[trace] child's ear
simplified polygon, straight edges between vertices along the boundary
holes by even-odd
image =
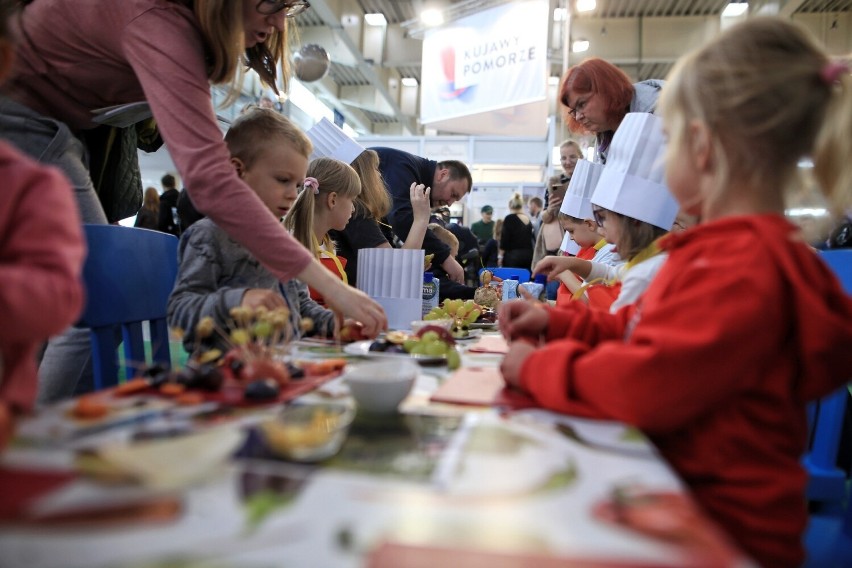
[[[244,163],[240,159],[236,157],[231,157],[230,162],[234,167],[239,177],[242,178],[244,177],[246,170]]]
[[[336,203],[337,196],[337,192],[329,192],[326,199],[327,204],[329,208],[331,208],[335,207]]]
[[[593,233],[595,233],[596,232],[598,228],[597,224],[594,220],[588,219],[584,219],[583,222],[586,228]]]
[[[713,164],[713,148],[711,134],[705,122],[697,120],[692,120],[689,124],[688,131],[689,148],[694,166],[700,171],[704,171]]]

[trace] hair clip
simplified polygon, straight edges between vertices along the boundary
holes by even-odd
[[[830,61],[821,69],[820,74],[821,80],[827,85],[832,85],[838,82],[840,76],[850,71],[850,66],[841,61]]]
[[[312,189],[314,195],[317,195],[319,192],[319,185],[317,179],[313,177],[306,177],[303,183],[303,187]]]

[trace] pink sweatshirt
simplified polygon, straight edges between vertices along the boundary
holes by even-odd
[[[254,193],[238,176],[229,162],[229,155],[212,106],[201,33],[191,8],[171,0],[37,0],[24,9],[15,77],[11,85],[11,98],[39,112],[67,123],[73,131],[92,127],[91,111],[102,107],[148,100],[163,138],[196,207],[239,242],[280,279],[287,280],[299,274],[311,261],[312,255],[287,233]]]
[[[67,181],[57,170],[40,165],[21,154],[6,143],[0,142],[0,179],[4,182],[0,195],[0,320],[0,352],[3,369],[0,377],[0,401],[21,410],[31,407],[35,399],[37,380],[35,351],[49,336],[59,333],[75,321],[83,308],[83,289],[80,279],[85,252],[85,246],[73,193]]]

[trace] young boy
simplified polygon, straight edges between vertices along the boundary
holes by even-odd
[[[314,325],[312,333],[325,336],[332,335],[335,314],[310,300],[306,286],[296,279],[281,283],[244,248],[207,217],[192,225],[182,237],[179,247],[179,273],[168,306],[169,325],[185,330],[184,346],[189,352],[195,349],[195,327],[202,317],[211,316],[221,329],[227,330],[231,309],[240,306],[254,309],[263,306],[270,310],[285,306],[290,309],[294,338],[300,335],[299,317],[313,319]],[[225,137],[231,156],[231,162],[240,177],[257,193],[272,215],[279,219],[285,216],[294,204],[304,180],[312,147],[309,139],[291,122],[276,112],[266,109],[255,109],[241,116],[235,121]],[[228,343],[215,333],[211,342],[218,348],[227,349]]]
[[[593,216],[590,199],[604,166],[584,160],[577,163],[559,214],[559,221],[565,231],[580,248],[575,257],[559,257],[559,261],[565,265],[566,270],[559,275],[561,284],[557,293],[556,306],[562,306],[572,301],[574,294],[583,287],[583,281],[571,271],[575,264],[579,264],[578,260],[585,260],[615,266],[622,262],[613,245],[608,243],[598,232],[597,224]],[[601,282],[587,286],[581,298],[594,307],[607,310],[619,295],[620,284],[608,285]]]
[[[0,178],[3,182],[0,194],[0,319],[5,324],[0,327],[0,452],[13,436],[16,416],[32,408],[37,389],[36,350],[48,337],[59,333],[76,320],[83,306],[83,290],[80,279],[85,252],[85,246],[77,210],[70,185],[58,171],[37,164],[6,143],[0,141]],[[11,70],[14,51],[8,26],[13,10],[11,0],[0,0],[0,85]]]

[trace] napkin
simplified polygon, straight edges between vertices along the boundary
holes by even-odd
[[[389,327],[393,329],[409,329],[411,321],[420,319],[422,315],[422,296],[424,253],[423,249],[405,249],[376,248],[358,250],[357,287],[379,303],[387,314]]]
[[[483,335],[477,342],[469,347],[468,352],[477,353],[504,354],[508,353],[508,344],[502,335]]]
[[[454,372],[431,396],[430,401],[468,405],[493,406],[505,406],[515,409],[526,408],[535,406],[534,401],[521,392],[507,388],[498,367],[465,367]]]

